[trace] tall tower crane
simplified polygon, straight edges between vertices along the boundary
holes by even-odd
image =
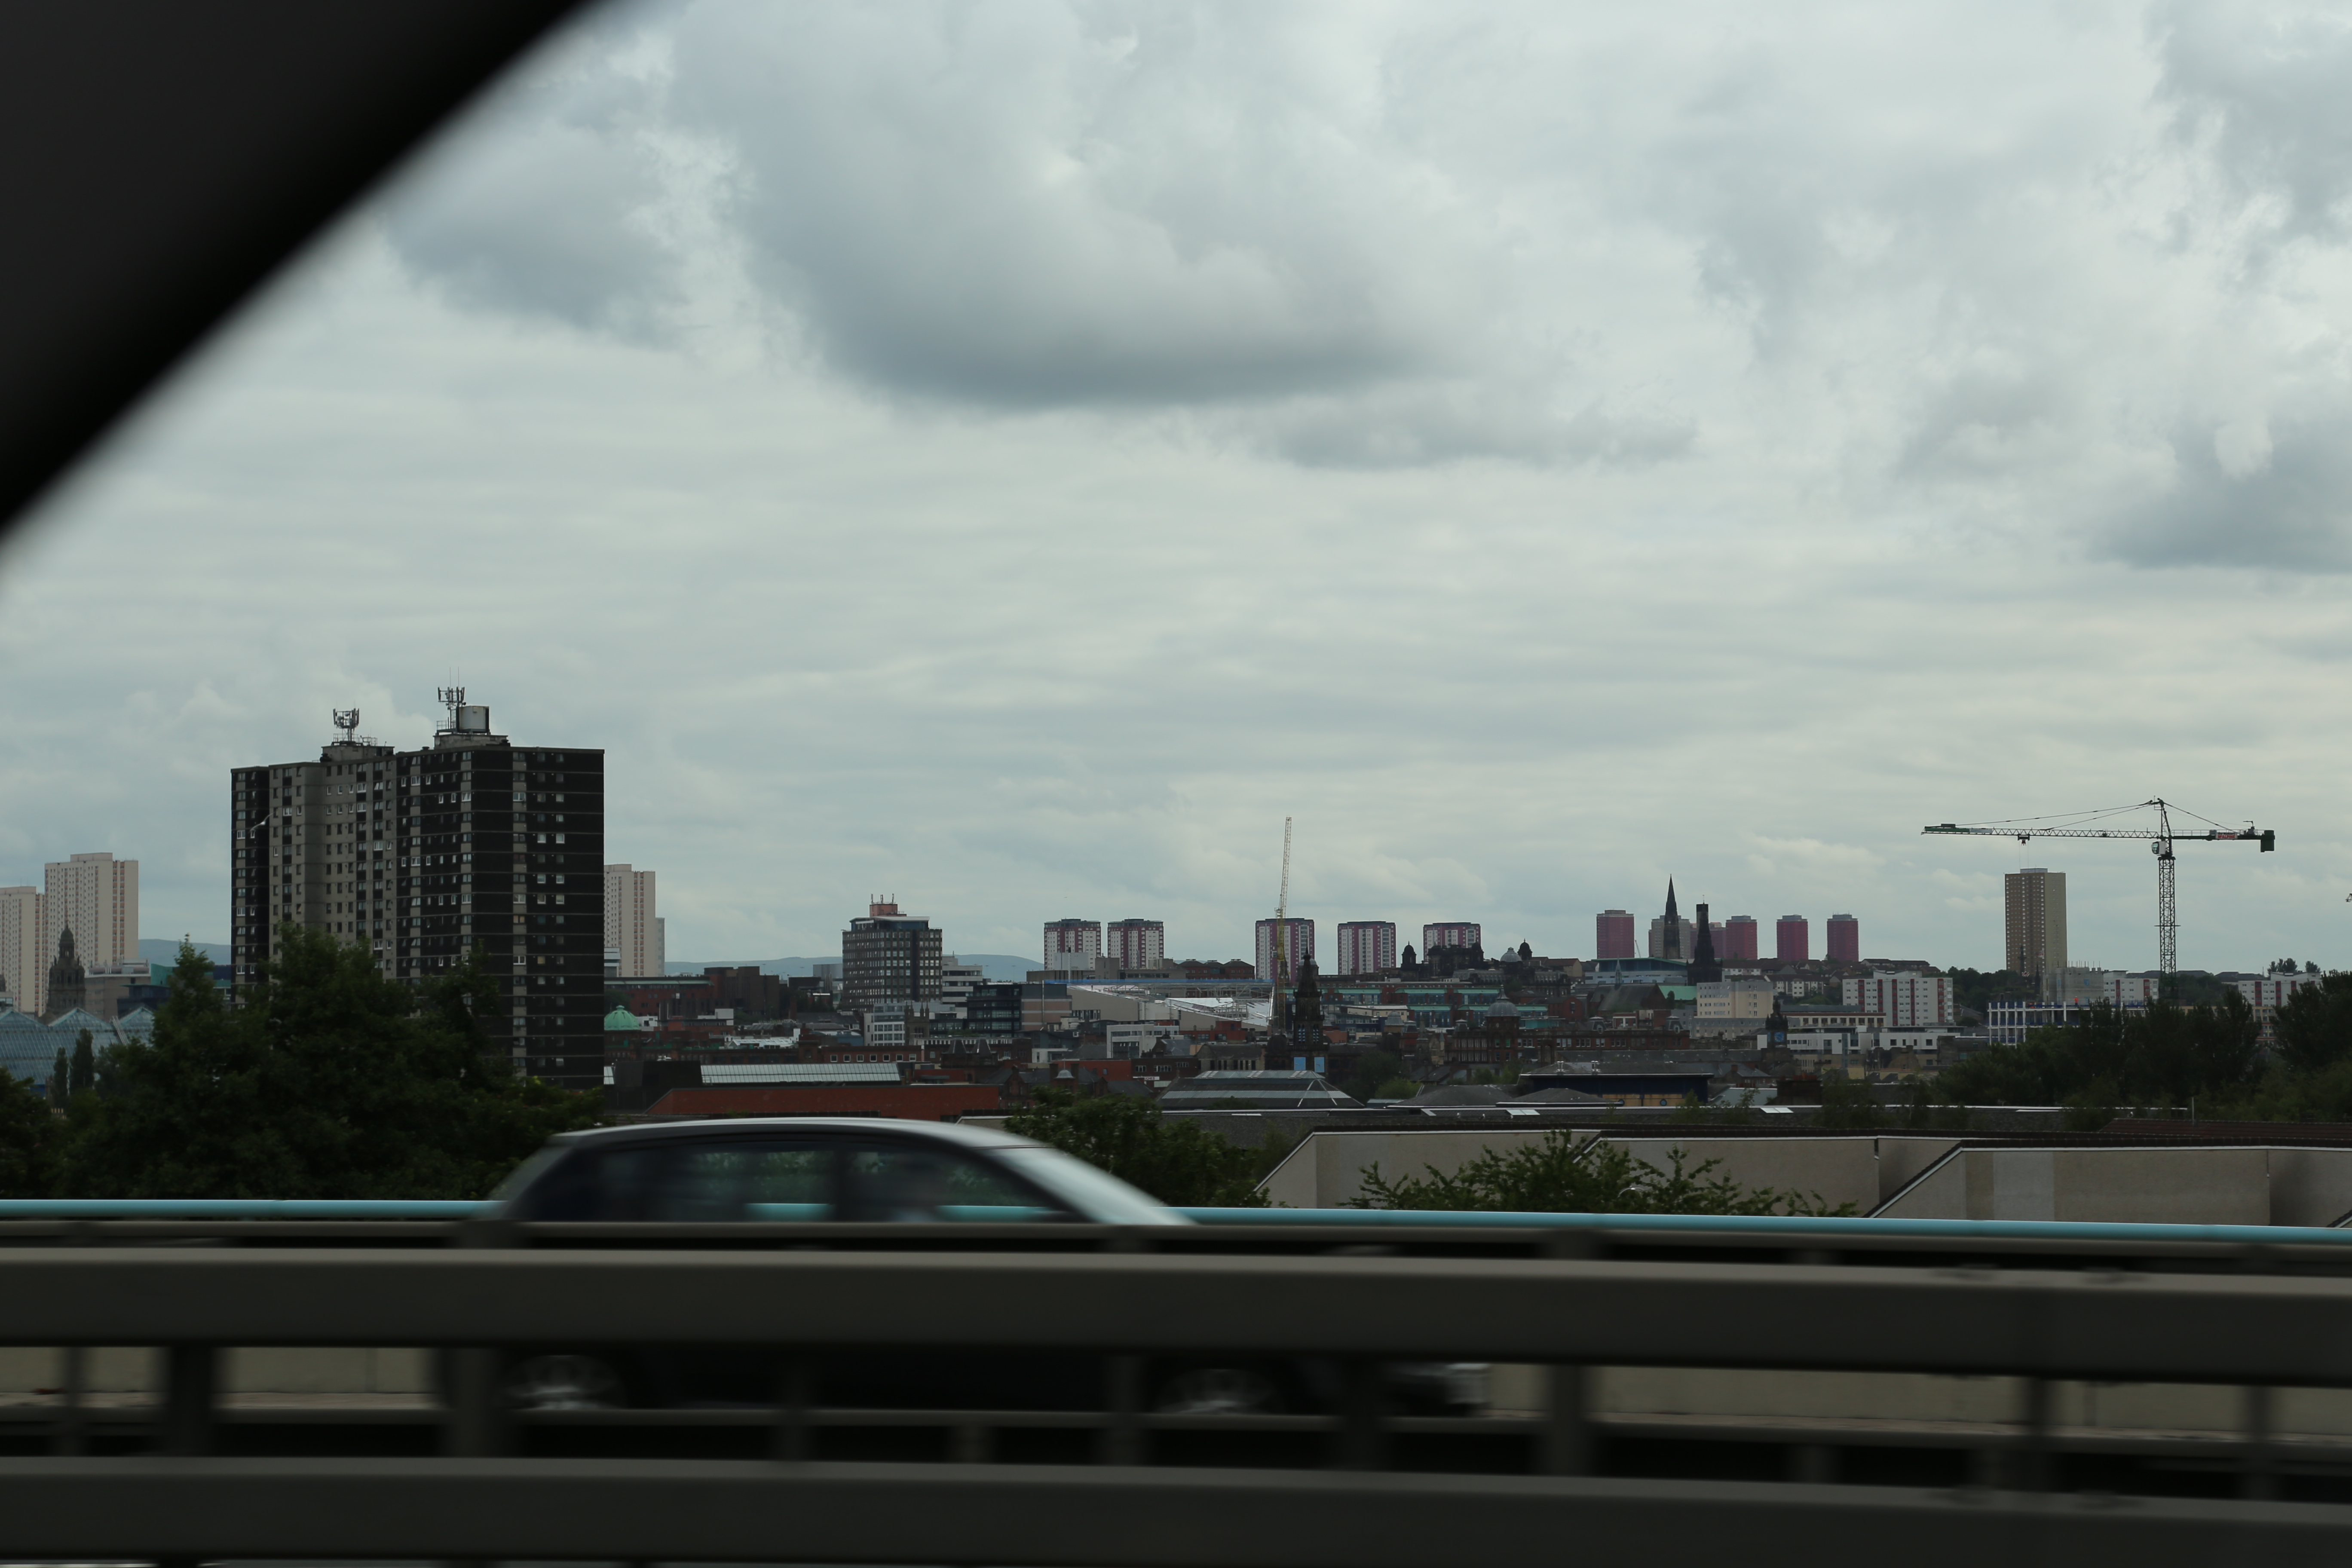
[[[1269,1016],[1269,1033],[1281,1029],[1285,1023],[1282,1012],[1282,993],[1288,968],[1286,911],[1287,882],[1290,865],[1293,819],[1286,816],[1280,879],[1274,935]]]
[[[2177,842],[2256,842],[2263,854],[2275,850],[2275,831],[2226,827],[2158,797],[2129,805],[2050,816],[1958,825],[1948,823],[1923,827],[1927,835],[2012,836],[2021,844],[2036,837],[2111,838],[2150,841],[2158,869],[2158,929],[2160,976],[2168,983],[2178,969],[2174,847]],[[2153,808],[2158,816],[2154,829],[2095,826],[2122,814]],[[2208,831],[2176,833],[2170,818],[2175,812],[2208,824]]]

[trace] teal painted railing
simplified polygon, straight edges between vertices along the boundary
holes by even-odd
[[[491,1206],[483,1201],[466,1200],[84,1199],[0,1199],[0,1219],[406,1219],[444,1220],[467,1218]]]
[[[1792,1216],[1738,1216],[1335,1209],[1182,1207],[1174,1211],[1192,1222],[1220,1225],[1486,1227],[1581,1227],[1636,1230],[1731,1231],[1781,1236],[1900,1236],[1924,1237],[1995,1237],[2062,1241],[2128,1240],[2132,1241],[2352,1245],[2352,1229],[2291,1226]],[[451,1220],[472,1216],[493,1205],[472,1201],[198,1199],[0,1199],[0,1219],[367,1219]]]

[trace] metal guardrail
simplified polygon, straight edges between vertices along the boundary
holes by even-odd
[[[462,1220],[484,1215],[497,1205],[478,1200],[133,1199],[0,1199],[0,1220],[237,1219],[242,1220]]]
[[[2340,1562],[2352,1546],[2352,1451],[2285,1456],[2268,1426],[2273,1386],[2352,1387],[2352,1275],[1900,1266],[1784,1247],[1767,1263],[1540,1257],[1598,1234],[1527,1233],[1530,1256],[1412,1255],[1417,1236],[1487,1243],[1507,1233],[1393,1229],[1397,1248],[1354,1246],[1361,1229],[712,1226],[655,1246],[665,1227],[472,1225],[394,1230],[460,1245],[345,1246],[354,1227],[305,1223],[100,1229],[68,1246],[16,1228],[0,1252],[0,1345],[163,1346],[168,1371],[158,1406],[22,1412],[0,1470],[0,1531],[12,1553],[47,1557],[362,1556],[1148,1565],[1554,1563],[1568,1542],[1666,1563],[1874,1556],[1979,1565],[1987,1553],[2132,1552],[2149,1563]],[[1600,1365],[2013,1375],[2026,1391],[2016,1424],[1962,1436],[1760,1431],[1770,1462],[1727,1472],[1717,1457],[1664,1475],[1691,1442],[1589,1416],[1588,1370]],[[499,1348],[566,1344],[779,1353],[773,1402],[735,1409],[507,1410],[498,1397]],[[811,1398],[808,1371],[833,1356],[945,1352],[974,1360],[1049,1354],[1100,1358],[1098,1408],[827,1411]],[[2053,1379],[2210,1382],[2251,1388],[2237,1441],[2180,1446],[2132,1489],[2069,1492],[2099,1445],[2053,1426]],[[223,1347],[430,1345],[446,1355],[447,1400],[373,1411],[248,1410],[221,1397]],[[1153,1410],[1144,1368],[1172,1356],[1205,1364],[1297,1357],[1335,1369],[1339,1397],[1324,1409],[1223,1415]],[[1399,1415],[1381,1407],[1381,1365],[1430,1359],[1545,1367],[1546,1410],[1517,1417]],[[1842,1443],[1942,1449],[1966,1447],[1946,1481],[1825,1484]],[[1020,1462],[1015,1438],[1062,1441],[1042,1462]],[[153,1245],[244,1235],[291,1245]],[[2278,1500],[2284,1484],[2344,1501]],[[888,1462],[849,1457],[887,1436]]]
[[[2000,1221],[1789,1215],[1723,1215],[1192,1206],[1174,1211],[1195,1223],[1219,1226],[1528,1229],[1531,1228],[1748,1236],[1761,1239],[1913,1237],[1957,1242],[1985,1238],[2030,1241],[2352,1247],[2352,1228],[2051,1221]],[[86,1199],[0,1199],[0,1221],[41,1219],[402,1220],[455,1221],[488,1215],[497,1205],[470,1200]]]

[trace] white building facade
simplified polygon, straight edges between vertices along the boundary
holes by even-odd
[[[32,886],[0,888],[0,995],[10,998],[20,1012],[39,1013],[47,962],[41,952],[44,925],[42,915],[43,894]]]
[[[651,869],[639,870],[626,863],[604,865],[604,948],[608,954],[617,954],[617,975],[638,977],[666,975],[666,927],[656,910],[656,874]]]
[[[1103,930],[1101,922],[1068,918],[1045,923],[1043,930],[1044,970],[1050,971],[1083,970],[1091,972],[1103,951]]]
[[[137,960],[139,938],[139,862],[117,859],[110,853],[73,854],[68,861],[47,864],[43,917],[47,952],[54,956],[58,936],[69,926],[74,931],[78,952],[86,966],[112,968]]]
[[[1696,986],[1696,1017],[1699,1020],[1760,1020],[1770,1016],[1779,996],[1772,981],[1760,975],[1739,975],[1715,982],[1702,982]]]
[[[79,957],[87,971],[117,973],[139,960],[139,863],[100,852],[71,855],[68,860],[45,866],[45,889],[39,906],[41,953],[34,976],[39,997],[30,1011],[47,1011],[47,973],[63,931],[72,930]]]
[[[1957,1019],[1952,983],[1949,976],[1907,972],[1877,972],[1864,978],[1847,978],[1843,984],[1843,1000],[1849,1008],[1878,1016],[1889,1028],[1949,1026]]]
[[[1435,922],[1423,925],[1422,955],[1424,960],[1432,949],[1444,947],[1464,950],[1483,946],[1481,924],[1475,922]]]
[[[1131,918],[1111,922],[1105,931],[1105,951],[1121,971],[1157,969],[1165,963],[1164,923],[1157,921]]]

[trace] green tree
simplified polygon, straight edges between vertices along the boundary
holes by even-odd
[[[1392,1051],[1378,1050],[1355,1058],[1334,1083],[1343,1092],[1359,1100],[1368,1100],[1381,1093],[1381,1085],[1402,1076],[1403,1068],[1402,1057]]]
[[[51,1105],[26,1082],[7,1072],[0,1070],[0,1197],[37,1197],[50,1195],[55,1186],[61,1123]],[[52,1086],[62,1081],[62,1077],[52,1079]]]
[[[1007,1117],[1006,1131],[1056,1147],[1115,1175],[1171,1206],[1265,1206],[1266,1200],[1255,1191],[1257,1183],[1290,1150],[1287,1142],[1262,1151],[1238,1147],[1196,1122],[1167,1120],[1155,1103],[1138,1097],[1106,1095],[1079,1097],[1067,1090],[1042,1088],[1033,1106]]]
[[[2352,1056],[2352,973],[2326,975],[2317,985],[2299,987],[2273,1013],[2273,1029],[2278,1057],[2292,1071],[2315,1074]]]
[[[152,1040],[110,1050],[98,1093],[75,1101],[64,1165],[65,1190],[81,1196],[465,1198],[481,1196],[551,1133],[593,1123],[602,1112],[597,1099],[516,1078],[502,1058],[487,1054],[486,1020],[504,1021],[499,994],[473,956],[417,991],[382,976],[369,952],[318,931],[295,931],[237,1009],[230,1010],[212,981],[210,960],[184,942]]]
[[[2039,983],[2033,976],[2005,969],[1992,972],[1984,972],[1958,966],[1946,971],[1952,983],[1954,1003],[1958,1008],[1980,1017],[1992,1000],[2021,999],[2032,1000],[2039,994]]]
[[[1840,1070],[1825,1070],[1821,1077],[1822,1108],[1819,1125],[1825,1128],[1863,1129],[1879,1126],[1884,1120],[1874,1093],[1867,1082],[1851,1078]]]
[[[61,1110],[68,1104],[69,1096],[70,1068],[67,1049],[61,1046],[58,1049],[47,1085],[47,1099],[50,1105]]]
[[[79,1031],[70,1063],[68,1096],[78,1095],[92,1088],[96,1079],[96,1065],[92,1034],[86,1028]]]
[[[1346,1205],[1361,1208],[1503,1212],[1748,1215],[1785,1214],[1821,1215],[1851,1213],[1852,1205],[1831,1207],[1817,1194],[1745,1187],[1714,1173],[1720,1162],[1709,1160],[1690,1170],[1685,1150],[1670,1150],[1664,1168],[1642,1161],[1621,1145],[1596,1135],[1579,1139],[1566,1129],[1557,1129],[1507,1149],[1490,1150],[1447,1174],[1427,1166],[1425,1175],[1388,1179],[1374,1163],[1360,1180],[1364,1194]]]
[[[2260,1076],[2258,1025],[2242,994],[2228,989],[2217,1005],[2185,1007],[2160,1001],[2137,1013],[2097,1004],[2073,1026],[2035,1029],[2021,1044],[1991,1047],[1939,1076],[1939,1097],[1955,1103],[2069,1105],[2083,1109],[2085,1121],[2096,1110],[2124,1106],[2186,1104],[2191,1098],[2240,1095],[2252,1087]]]

